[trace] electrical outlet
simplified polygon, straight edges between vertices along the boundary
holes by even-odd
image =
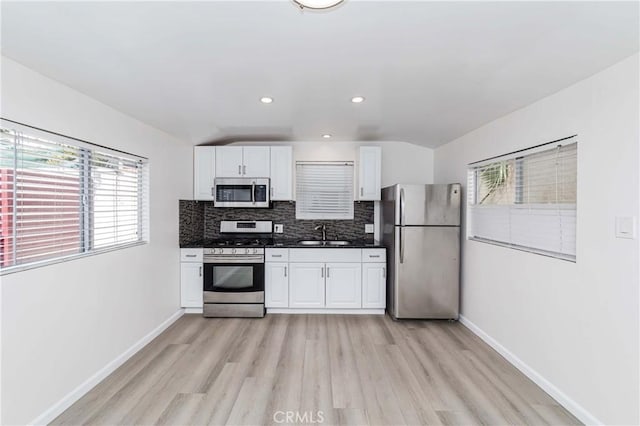
[[[365,233],[374,233],[374,224],[365,224]]]
[[[274,233],[283,233],[283,224],[275,224],[274,227]]]

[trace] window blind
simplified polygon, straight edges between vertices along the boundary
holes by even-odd
[[[2,120],[0,144],[0,268],[12,270],[37,263],[75,256],[132,243],[146,241],[148,232],[147,223],[148,165],[145,159],[95,146],[68,138]]]
[[[353,162],[296,162],[296,219],[354,219],[354,187],[354,167]]]
[[[468,238],[497,243],[569,260],[576,260],[577,150],[576,137],[565,139],[563,143],[520,152],[513,155],[470,166],[468,170]]]

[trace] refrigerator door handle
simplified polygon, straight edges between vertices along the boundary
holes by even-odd
[[[403,236],[404,232],[404,227],[400,227],[399,230],[399,237],[400,249],[399,247],[400,255],[400,264],[403,264],[404,262],[404,240]]]
[[[404,188],[400,188],[400,225],[403,226],[405,225],[405,197]]]

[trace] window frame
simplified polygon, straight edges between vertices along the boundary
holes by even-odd
[[[0,127],[13,133],[16,139],[22,134],[27,135],[31,138],[40,138],[49,143],[70,146],[77,150],[81,173],[78,180],[79,186],[79,202],[82,207],[78,213],[77,219],[79,227],[79,252],[4,267],[0,267],[0,276],[51,265],[137,246],[148,244],[150,239],[149,214],[149,174],[150,166],[148,158],[104,146],[62,134],[53,132],[4,118],[0,118]],[[92,214],[95,209],[94,187],[91,180],[92,157],[97,151],[120,159],[135,163],[138,170],[136,178],[137,182],[137,192],[135,196],[137,200],[137,240],[117,243],[95,249],[96,242],[93,238],[94,232]],[[18,145],[17,139],[14,143],[13,179],[14,191],[13,201],[14,207],[12,212],[13,232],[12,244],[13,262],[15,262],[18,232],[16,221],[18,213],[16,208],[15,185],[17,181],[18,159]]]
[[[509,216],[524,210],[533,210],[540,212],[547,210],[555,210],[561,222],[564,216],[562,212],[567,211],[573,212],[575,227],[575,234],[573,242],[577,246],[577,212],[578,208],[577,195],[574,203],[527,203],[522,192],[522,183],[526,176],[524,176],[524,162],[527,157],[554,149],[554,144],[557,148],[575,144],[576,148],[575,158],[576,164],[576,182],[577,180],[578,142],[577,135],[571,136],[531,147],[468,164],[467,173],[468,181],[466,211],[467,224],[466,229],[466,240],[476,241],[527,252],[574,263],[577,263],[577,253],[571,254],[547,250],[500,240],[481,237],[474,235],[473,215],[474,211],[495,209],[507,211]],[[514,179],[514,202],[510,204],[492,204],[482,205],[478,204],[478,186],[480,169],[491,164],[513,160],[515,174]],[[508,231],[511,235],[512,230],[510,222]]]

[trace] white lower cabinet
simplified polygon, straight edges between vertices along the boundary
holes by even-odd
[[[291,263],[290,267],[289,304],[289,308],[321,308],[325,306],[325,292],[324,263]]]
[[[288,263],[273,263],[267,262],[265,265],[265,308],[285,308],[289,306],[289,267]]]
[[[180,289],[181,307],[186,308],[190,308],[203,309],[203,249],[199,248],[184,248],[180,250]]]
[[[326,300],[325,307],[330,308],[362,308],[362,302],[361,267],[361,263],[327,263],[325,267],[326,283]]]
[[[362,263],[362,308],[386,308],[386,263]]]
[[[383,313],[386,306],[386,258],[384,249],[323,248],[319,249],[310,248],[298,249],[269,248],[265,252],[265,306],[275,312],[295,312],[366,313]]]
[[[181,262],[181,306],[185,308],[203,308],[203,279],[202,275],[203,271],[203,267],[202,263]]]

